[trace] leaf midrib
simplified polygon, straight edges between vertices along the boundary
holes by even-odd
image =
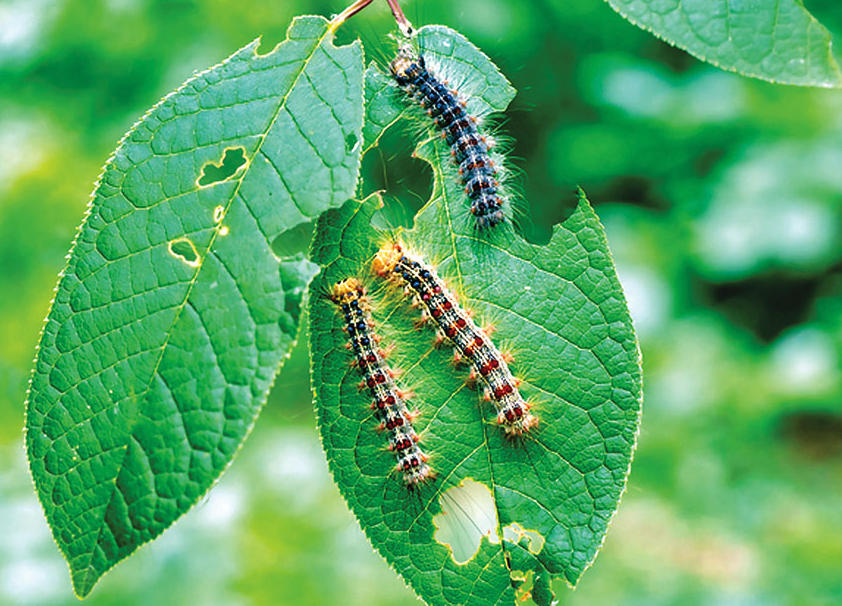
[[[436,163],[434,167],[434,173],[439,182],[441,190],[441,200],[431,199],[427,204],[436,203],[443,204],[450,236],[449,241],[460,288],[464,288],[464,280],[459,259],[456,248],[456,241],[457,235],[454,228],[450,205],[452,201],[444,177],[444,167],[438,142],[433,139],[431,142],[434,152]],[[496,486],[493,463],[491,459],[487,423],[481,422],[483,434],[483,441],[474,452],[480,448],[485,449],[491,485]],[[500,509],[496,495],[492,492],[492,499],[494,503],[497,535],[502,538],[502,529],[500,523]],[[501,553],[505,551],[502,540],[498,548]],[[453,468],[453,472],[463,464],[464,460]],[[444,160],[450,162],[449,157]],[[437,491],[437,495],[442,491]]]

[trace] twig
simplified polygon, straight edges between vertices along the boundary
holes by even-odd
[[[397,0],[386,0],[400,29],[404,36],[409,37],[415,32],[411,24],[405,16]]]
[[[369,5],[374,0],[357,0],[333,18],[330,24],[330,31],[333,32],[347,20],[354,15]]]

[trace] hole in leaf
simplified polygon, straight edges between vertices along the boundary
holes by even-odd
[[[628,204],[655,211],[668,211],[672,205],[659,189],[658,185],[654,180],[637,175],[619,175],[602,184],[588,184],[589,189],[585,190],[593,203],[599,203],[599,201],[615,201]]]
[[[203,167],[202,174],[198,181],[199,186],[205,186],[226,180],[233,176],[237,171],[241,167],[245,164],[245,149],[239,146],[238,148],[226,149],[221,163],[217,164],[210,162]]]
[[[490,542],[499,544],[500,538],[497,533],[497,515],[492,494],[488,486],[470,479],[465,479],[457,486],[451,488],[441,494],[440,499],[442,513],[435,516],[432,521],[436,527],[434,538],[440,543],[450,547],[452,559],[458,564],[464,564],[474,558],[478,551],[483,537],[487,537]]]
[[[534,584],[534,572],[530,570],[525,571],[521,570],[511,570],[510,575],[516,598],[516,604],[527,603],[531,596],[531,591]]]
[[[284,42],[287,38],[287,31],[286,26],[273,25],[277,19],[277,14],[272,12],[267,12],[266,17],[260,22],[264,24],[262,33],[258,41],[258,45],[255,51],[255,55],[260,57],[272,54],[280,44]],[[285,23],[282,18],[276,23]],[[251,10],[260,10],[256,7],[252,7]]]
[[[411,227],[416,213],[432,195],[433,171],[427,162],[411,155],[412,150],[405,133],[395,127],[386,131],[377,146],[371,149],[362,157],[361,174],[367,185],[367,192],[383,190],[385,207],[379,213],[390,227]]]
[[[519,523],[513,523],[503,528],[503,538],[518,545],[524,538],[526,547],[531,553],[536,554],[540,553],[544,546],[545,542],[545,538],[537,531],[524,529]]]
[[[579,201],[578,189],[574,186],[559,190],[555,195],[556,203],[534,212],[528,205],[528,197],[513,196],[514,208],[514,221],[523,237],[532,244],[540,246],[547,246],[551,239],[553,226],[562,224],[577,210]]]
[[[199,257],[193,242],[186,238],[180,238],[170,242],[168,248],[171,255],[178,258],[187,264],[193,267],[197,267],[199,264]]]
[[[349,153],[356,151],[359,146],[359,140],[357,136],[352,133],[346,136],[345,140],[346,144],[346,148]]]
[[[287,258],[301,252],[306,252],[312,239],[315,228],[315,220],[309,222],[300,224],[282,233],[273,240],[272,245],[273,253],[280,258]]]

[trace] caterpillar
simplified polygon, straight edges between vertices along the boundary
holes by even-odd
[[[519,437],[537,424],[537,418],[529,412],[530,407],[518,390],[519,380],[513,376],[504,357],[485,332],[478,327],[448,289],[432,267],[405,253],[400,242],[392,242],[381,248],[375,256],[372,266],[373,271],[381,277],[392,279],[405,286],[406,290],[424,309],[424,318],[432,318],[436,324],[440,334],[454,345],[456,359],[467,358],[472,366],[472,377],[479,377],[485,385],[484,393],[485,399],[493,403],[497,412],[497,420],[509,437]]]
[[[386,352],[379,347],[380,339],[374,330],[370,312],[370,305],[363,284],[356,278],[349,278],[334,284],[331,298],[339,307],[345,322],[344,329],[350,338],[346,348],[353,350],[355,358],[354,362],[363,376],[360,389],[368,389],[373,399],[370,407],[380,422],[379,430],[388,430],[391,434],[387,448],[396,454],[398,472],[403,474],[403,483],[411,490],[435,476],[427,462],[428,458],[418,446],[419,438],[412,424],[418,413],[409,411],[406,393],[398,388],[394,379],[395,374],[385,361]]]
[[[501,196],[498,170],[489,153],[489,141],[479,130],[477,118],[466,111],[466,103],[458,100],[456,93],[448,89],[446,84],[438,79],[428,70],[424,57],[405,44],[401,46],[395,58],[390,64],[390,70],[393,78],[408,97],[418,100],[431,118],[451,149],[451,154],[458,167],[461,182],[470,201],[470,211],[475,218],[477,227],[481,230],[493,227],[504,221],[503,200]]]

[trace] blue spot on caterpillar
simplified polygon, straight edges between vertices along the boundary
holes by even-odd
[[[418,100],[434,121],[436,126],[451,149],[451,153],[458,167],[461,181],[470,202],[470,211],[474,215],[478,229],[490,228],[504,221],[503,200],[499,192],[498,170],[489,154],[489,146],[486,138],[479,130],[476,117],[466,111],[465,106],[447,86],[436,78],[427,68],[424,57],[418,54],[408,45],[402,45],[390,66],[391,74],[403,91],[411,98]]]
[[[348,348],[353,350],[356,365],[363,376],[360,389],[367,388],[373,399],[371,407],[380,422],[379,430],[388,430],[391,434],[388,448],[395,453],[398,471],[403,474],[403,481],[411,490],[436,475],[427,463],[427,457],[418,446],[419,437],[413,429],[412,422],[418,413],[409,411],[406,402],[407,395],[396,386],[393,372],[385,361],[385,351],[379,347],[380,338],[375,333],[370,315],[370,306],[365,290],[360,281],[352,277],[334,284],[331,298],[338,306],[344,318],[345,329],[349,336]]]

